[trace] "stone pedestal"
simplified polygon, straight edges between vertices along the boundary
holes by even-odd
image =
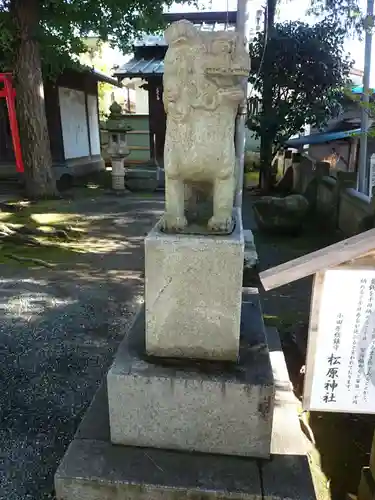
[[[107,376],[107,383],[89,410],[55,477],[56,496],[58,500],[183,500],[223,499],[240,500],[312,499],[311,480],[301,486],[296,478],[306,474],[307,458],[298,454],[300,432],[296,412],[285,407],[294,406],[290,384],[276,352],[282,350],[275,338],[271,357],[256,288],[243,292],[244,238],[240,210],[234,210],[235,228],[232,233],[235,154],[233,140],[236,113],[245,93],[240,84],[248,75],[250,61],[244,47],[244,40],[236,33],[228,32],[203,34],[187,20],[170,24],[166,32],[167,50],[164,71],[164,102],[168,116],[165,148],[166,200],[165,216],[148,235],[145,242],[145,306],[121,344],[114,362]],[[205,190],[213,191],[212,214],[202,232],[200,217],[185,217],[184,191],[186,183],[197,183]],[[198,96],[191,108],[184,97],[190,87]],[[277,391],[275,415],[280,421],[273,426],[275,387]],[[282,459],[269,460],[273,447]],[[287,440],[280,426],[285,423],[288,428]]]
[[[300,428],[298,418],[298,400],[294,397],[277,332],[274,328],[267,333],[271,354],[271,363],[276,386],[276,399],[278,403],[275,409],[271,446],[272,460],[260,460],[222,455],[215,455],[128,446],[113,445],[110,440],[107,388],[105,384],[100,388],[82,422],[55,476],[56,500],[184,500],[188,498],[194,500],[301,500],[316,500],[307,455],[306,440]],[[252,300],[249,304],[245,299],[244,320],[246,329],[246,310],[253,311],[247,319],[249,320],[255,309]]]
[[[125,181],[124,158],[113,158],[111,159],[112,169],[112,189],[117,191],[121,191],[125,190]]]
[[[258,261],[258,257],[254,241],[254,237],[251,230],[244,230],[245,251],[244,258],[244,269],[252,269],[257,265]]]
[[[262,318],[259,314],[257,295],[253,296],[254,303],[247,306],[242,315],[243,326],[239,360],[237,364],[179,359],[161,359],[145,355],[144,344],[144,315],[140,316],[128,336],[123,342],[107,377],[111,440],[115,444],[129,445],[268,458],[270,453],[274,392],[274,383]]]
[[[146,309],[146,351],[150,354],[163,357],[183,357],[199,359],[226,360],[236,361],[239,353],[240,321],[243,265],[244,261],[244,239],[240,214],[237,211],[235,230],[230,236],[172,234],[162,233],[159,222],[145,239]]]

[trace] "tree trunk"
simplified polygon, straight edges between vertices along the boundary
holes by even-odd
[[[39,0],[12,0],[11,5],[12,18],[16,29],[16,54],[14,71],[16,94],[17,115],[20,131],[20,139],[25,169],[26,190],[29,197],[36,198],[53,197],[57,195],[56,183],[52,171],[52,160],[45,109],[43,81],[38,37],[39,23]]]
[[[269,191],[272,187],[272,147],[273,145],[270,131],[273,114],[272,97],[273,99],[273,88],[271,79],[265,75],[263,84],[262,101],[262,115],[261,119],[264,124],[262,128],[261,139],[260,158],[261,162],[260,183],[260,188],[265,191]],[[265,20],[266,47],[265,48],[265,61],[268,57],[268,53],[270,49],[269,42],[273,35],[274,23],[276,8],[276,0],[267,0],[267,8]]]
[[[272,161],[273,157],[272,153],[273,149],[273,144],[272,137],[271,139],[266,132],[265,134],[261,136],[260,153],[260,160],[261,164],[260,175],[260,187],[262,190],[267,192],[271,190],[272,186]]]

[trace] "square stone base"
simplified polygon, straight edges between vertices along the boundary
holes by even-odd
[[[271,359],[276,385],[276,398],[278,402],[274,418],[271,460],[259,460],[221,455],[209,455],[113,445],[110,441],[107,392],[105,383],[95,397],[61,463],[55,476],[56,500],[179,500],[185,499],[198,500],[228,499],[233,500],[316,500],[304,444],[304,436],[299,427],[296,400],[293,396],[277,332],[274,328],[268,335],[271,345]]]
[[[239,352],[242,281],[244,258],[244,242],[241,215],[237,210],[235,230],[231,235],[214,236],[210,235],[167,234],[160,231],[160,221],[145,239],[145,291],[146,313],[146,350],[149,354],[168,357],[183,357],[199,359],[237,360]]]
[[[106,387],[104,385],[98,392],[63,460],[55,476],[55,491],[57,500],[184,500],[188,498],[192,500],[206,500],[230,498],[232,500],[262,500],[260,477],[257,464],[255,460],[195,453],[181,453],[173,451],[112,445],[109,438],[109,431]]]
[[[274,394],[274,384],[262,317],[257,293],[252,293],[250,301],[242,307],[242,326],[239,363],[213,362],[151,357],[144,354],[144,315],[140,314],[129,335],[122,343],[107,377],[111,438],[113,443],[118,444],[256,457],[269,457],[270,450]]]

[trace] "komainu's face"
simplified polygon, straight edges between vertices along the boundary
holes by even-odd
[[[190,40],[194,40],[198,35],[197,29],[195,28],[193,24],[186,20],[182,20],[176,22],[169,26],[165,32],[165,38],[169,46],[170,45],[174,45],[174,46],[186,43]]]
[[[226,39],[218,39],[213,41],[212,46],[212,53],[216,55],[223,54],[231,54],[234,52],[235,44],[234,40]]]

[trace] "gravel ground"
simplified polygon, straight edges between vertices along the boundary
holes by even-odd
[[[110,364],[117,347],[143,296],[143,238],[162,208],[161,199],[147,200],[133,197],[127,200],[104,197],[97,201],[85,200],[72,206],[73,212],[78,210],[99,222],[94,229],[95,235],[106,239],[111,250],[85,254],[61,270],[0,267],[0,420],[0,498],[10,500],[41,500],[53,498],[53,475],[85,411]]]

